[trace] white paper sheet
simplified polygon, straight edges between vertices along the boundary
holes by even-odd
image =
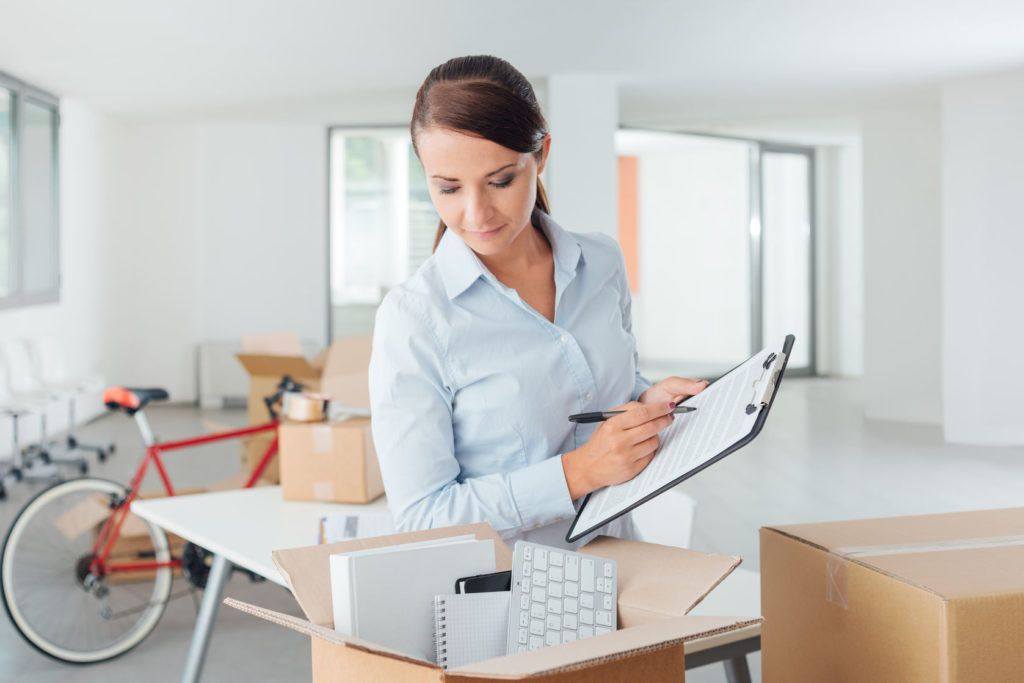
[[[574,527],[574,534],[598,526],[643,498],[707,462],[750,433],[761,409],[747,415],[745,408],[750,403],[760,403],[766,383],[782,361],[778,356],[767,371],[762,365],[772,352],[780,356],[783,346],[781,342],[776,347],[766,348],[695,396],[684,403],[698,409],[694,412],[676,415],[674,423],[660,433],[661,443],[651,463],[632,480],[597,490],[591,496]]]

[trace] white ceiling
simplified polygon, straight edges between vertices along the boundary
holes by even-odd
[[[607,0],[363,0],[177,0],[168,3],[151,0],[0,0],[0,71],[123,117],[164,118],[275,112],[278,117],[320,109],[326,118],[341,105],[357,111],[370,99],[390,99],[408,111],[414,91],[431,67],[452,56],[475,53],[498,54],[538,81],[553,73],[608,73],[621,83],[623,120],[637,124],[667,124],[773,116],[838,114],[869,102],[934,99],[938,82],[1024,66],[1024,2],[1017,0],[713,0],[611,2]]]

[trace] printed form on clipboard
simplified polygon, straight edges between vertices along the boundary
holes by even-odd
[[[678,415],[672,424],[660,433],[660,444],[655,456],[642,472],[629,481],[597,490],[587,496],[566,536],[567,542],[573,542],[690,477],[752,441],[762,429],[782,378],[794,341],[794,335],[788,335],[777,344],[767,347],[711,384],[700,393],[683,401],[684,405],[696,407],[696,411]]]

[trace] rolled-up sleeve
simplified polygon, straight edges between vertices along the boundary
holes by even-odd
[[[545,525],[575,514],[558,454],[522,468],[459,480],[461,469],[455,454],[453,426],[454,387],[443,347],[418,303],[406,298],[405,293],[395,289],[382,302],[376,317],[369,377],[373,437],[389,504],[397,529],[404,531],[486,521],[499,532]]]

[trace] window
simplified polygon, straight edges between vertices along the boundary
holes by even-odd
[[[58,300],[60,282],[57,162],[57,148],[59,120],[59,101],[55,97],[0,72],[0,307],[11,307]]]
[[[431,254],[439,220],[431,202],[423,170],[413,150],[407,129],[394,128],[364,129],[335,128],[330,131],[330,289],[332,338],[371,334],[376,309],[387,290],[412,275]]]

